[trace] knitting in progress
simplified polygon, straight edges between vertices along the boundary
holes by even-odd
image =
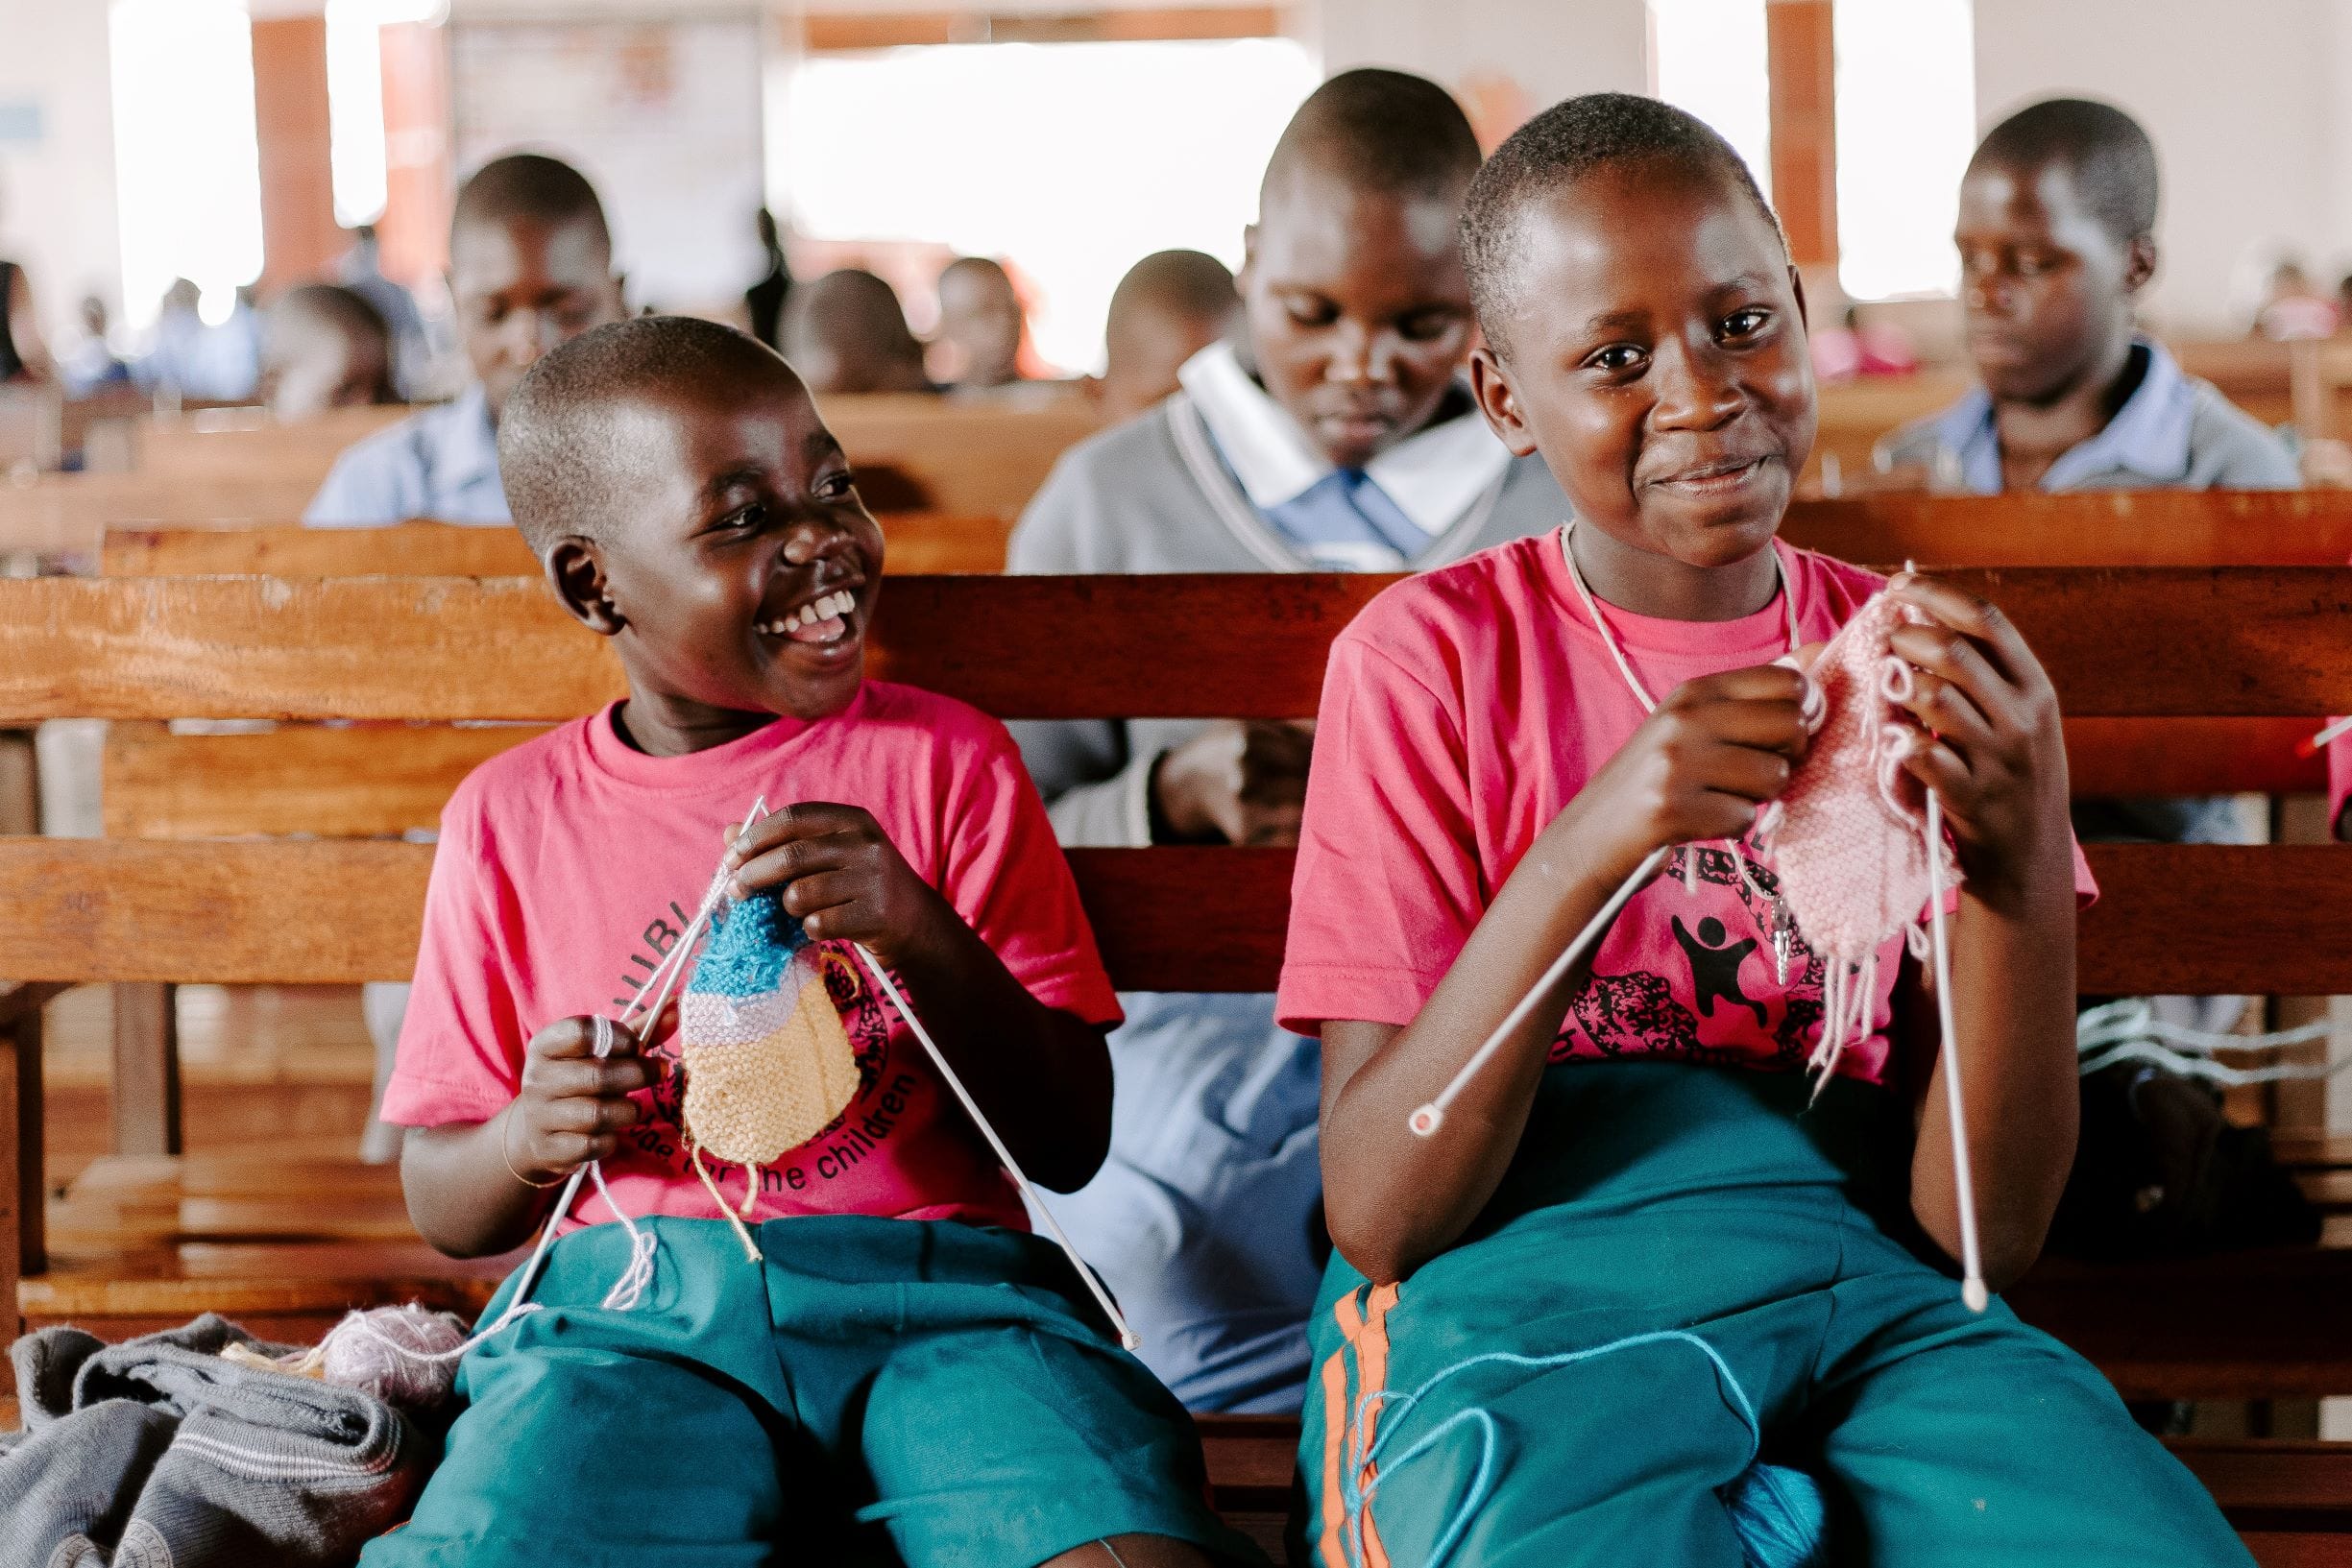
[[[860,1076],[852,1048],[802,922],[783,908],[779,894],[769,890],[740,901],[717,916],[713,934],[687,983],[680,1008],[680,1055],[686,1073],[683,1112],[693,1166],[730,1218],[749,1216],[760,1190],[759,1168],[816,1136],[839,1116],[859,1088]],[[745,1167],[745,1191],[740,1209],[731,1210],[701,1161],[705,1151]]]
[[[1879,946],[1903,933],[1915,955],[1931,959],[1931,986],[1938,1009],[1959,1211],[1965,1302],[1978,1312],[1990,1301],[1982,1275],[1952,1009],[1944,902],[1960,878],[1943,832],[1940,801],[1903,766],[1916,731],[1898,705],[1908,698],[1914,674],[1888,642],[1897,627],[1925,620],[1925,615],[1881,591],[1867,601],[1824,648],[1809,672],[1819,698],[1808,695],[1806,721],[1814,737],[1780,798],[1760,814],[1751,847],[1771,858],[1781,887],[1766,930],[1786,979],[1787,941],[1793,936],[1825,961],[1823,1023],[1808,1064],[1824,1083],[1846,1047],[1872,1032]],[[1436,1135],[1451,1103],[1576,962],[1593,947],[1627,902],[1663,867],[1671,851],[1661,847],[1642,861],[1436,1097],[1411,1114],[1408,1129],[1423,1139]],[[1657,707],[1629,667],[1583,584],[1570,554],[1568,569],[1587,609],[1645,710]]]

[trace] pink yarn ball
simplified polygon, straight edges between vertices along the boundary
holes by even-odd
[[[325,1381],[374,1394],[394,1406],[431,1410],[449,1399],[467,1339],[466,1325],[449,1314],[431,1311],[413,1304],[348,1313],[324,1340],[322,1368]]]

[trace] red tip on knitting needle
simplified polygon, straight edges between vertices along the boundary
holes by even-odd
[[[2317,755],[2322,748],[2352,731],[2352,717],[2337,719],[2314,735],[2298,742],[2294,749],[2298,759],[2309,759]]]

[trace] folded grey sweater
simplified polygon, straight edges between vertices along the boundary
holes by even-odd
[[[429,1470],[435,1451],[401,1414],[372,1395],[280,1372],[236,1365],[218,1355],[230,1342],[275,1357],[294,1348],[261,1341],[216,1315],[206,1315],[184,1327],[110,1345],[71,1326],[45,1329],[18,1339],[10,1351],[23,1410],[24,1430],[0,1435],[0,1564],[51,1568],[302,1568],[352,1563],[365,1542],[406,1516]]]

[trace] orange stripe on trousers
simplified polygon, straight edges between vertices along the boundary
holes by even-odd
[[[1346,1356],[1354,1351],[1359,1400],[1384,1389],[1389,1345],[1385,1318],[1398,1297],[1394,1284],[1371,1290],[1361,1313],[1353,1291],[1335,1304],[1334,1314],[1345,1341],[1323,1363],[1321,1376],[1324,1394],[1326,1433],[1323,1459],[1321,1557],[1323,1568],[1352,1568],[1346,1551],[1347,1522],[1344,1474],[1348,1465],[1361,1465],[1357,1486],[1369,1486],[1375,1476],[1372,1466],[1363,1462],[1377,1428],[1379,1402],[1374,1400],[1365,1408],[1362,1453],[1358,1453],[1354,1421],[1347,1396]],[[1389,1568],[1389,1559],[1368,1507],[1362,1517],[1364,1568]]]

